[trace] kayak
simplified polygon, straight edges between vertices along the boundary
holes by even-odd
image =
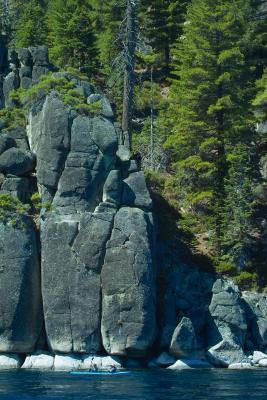
[[[70,373],[74,375],[126,375],[130,374],[130,371],[115,371],[117,372],[100,371],[96,372],[92,371],[71,371]]]

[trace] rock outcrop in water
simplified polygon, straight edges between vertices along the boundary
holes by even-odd
[[[0,192],[2,208],[0,214],[0,352],[11,355],[3,358],[7,364],[19,366],[23,363],[14,354],[35,353],[28,356],[23,368],[89,368],[93,354],[128,357],[128,365],[140,365],[130,358],[146,360],[149,366],[169,366],[173,363],[173,369],[187,367],[228,366],[242,363],[250,365],[253,360],[247,357],[255,351],[267,352],[267,296],[246,292],[242,294],[232,282],[219,276],[202,272],[193,266],[184,264],[179,257],[179,251],[171,253],[165,252],[164,244],[156,236],[156,217],[153,213],[153,204],[146,186],[144,174],[120,143],[119,135],[114,125],[112,109],[107,99],[98,93],[87,81],[68,73],[53,72],[52,76],[69,82],[89,106],[97,103],[100,107],[97,113],[81,113],[64,101],[56,89],[41,94],[30,106],[26,126],[7,126],[6,121],[0,118]],[[46,48],[19,49],[8,56],[13,68],[1,82],[2,104],[12,109],[15,100],[11,93],[14,89],[31,87],[42,75],[51,71]],[[33,210],[32,197],[38,191],[43,205],[40,211]],[[101,358],[100,365],[122,361]],[[24,206],[31,203],[30,211]]]

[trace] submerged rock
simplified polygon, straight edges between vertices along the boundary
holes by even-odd
[[[189,360],[183,359],[179,360],[177,360],[174,364],[169,367],[168,368],[168,369],[173,370],[195,369],[208,369],[212,368],[212,365],[206,361],[202,360],[195,360],[191,359]]]

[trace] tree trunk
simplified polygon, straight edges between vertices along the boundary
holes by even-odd
[[[136,31],[136,0],[127,0],[127,12],[126,17],[127,21],[126,32],[125,53],[124,85],[123,104],[122,127],[124,139],[124,145],[131,149],[132,123],[133,101],[134,87],[135,75],[134,71],[135,65],[135,53],[137,36]]]

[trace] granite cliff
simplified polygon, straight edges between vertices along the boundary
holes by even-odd
[[[202,367],[240,365],[249,367],[267,359],[267,296],[249,292],[241,293],[231,281],[217,275],[201,272],[196,266],[184,264],[177,249],[173,249],[157,235],[157,216],[153,211],[153,204],[146,185],[144,174],[121,143],[119,127],[115,124],[112,109],[106,97],[98,92],[88,81],[70,72],[55,72],[49,62],[47,48],[39,47],[9,52],[9,68],[6,57],[2,57],[0,88],[0,106],[4,111],[0,120],[0,366],[18,367],[24,362],[23,367],[58,369],[89,368],[93,356],[103,368],[112,363],[131,366],[172,366],[179,369],[184,365]],[[24,126],[13,121],[9,114],[18,107],[18,100],[14,93],[31,89],[45,75],[61,85],[50,90],[40,89],[37,96],[28,103]],[[83,104],[76,107],[62,96],[62,86],[67,87]],[[34,200],[39,197],[39,208],[34,206]]]

